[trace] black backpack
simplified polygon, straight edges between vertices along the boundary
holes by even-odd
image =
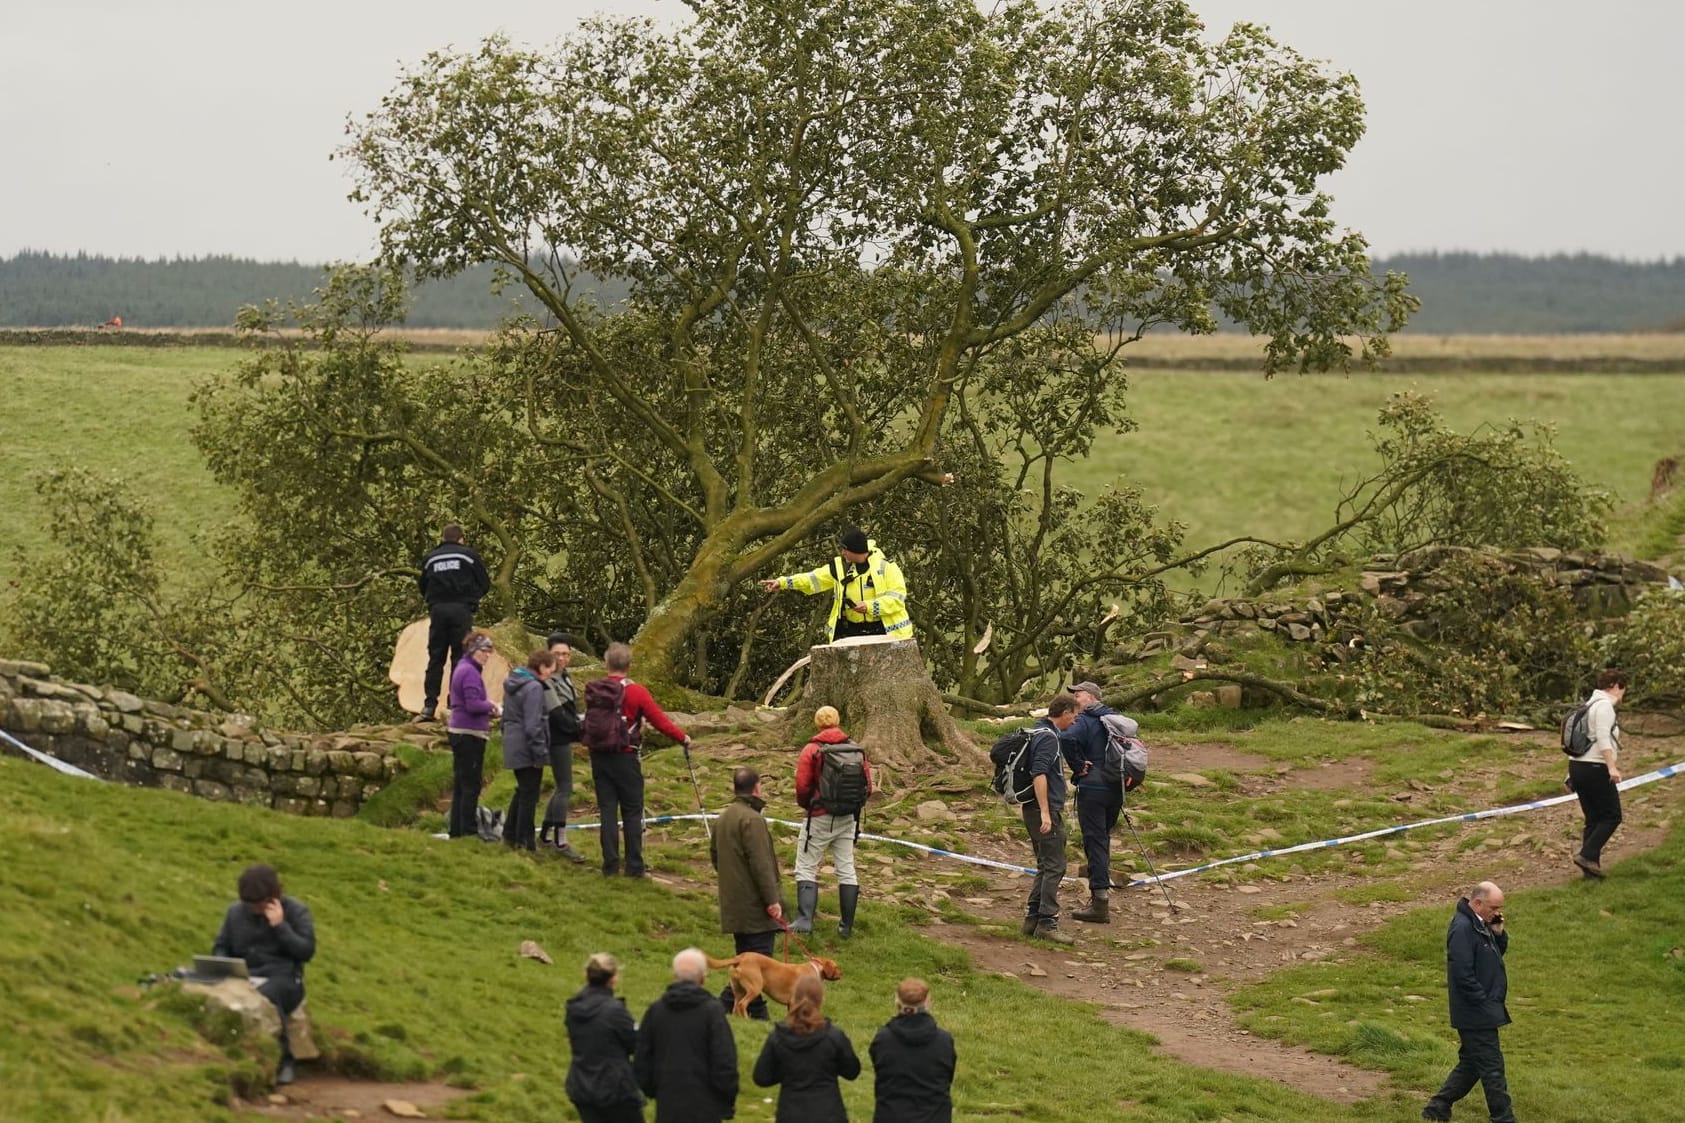
[[[586,708],[582,724],[582,738],[590,752],[625,752],[630,744],[630,737],[623,715],[625,680],[621,678],[605,677],[588,682],[585,689]]]
[[[829,814],[836,816],[859,815],[869,796],[865,749],[849,740],[835,743],[819,743],[819,773],[816,800]]]
[[[996,741],[990,750],[990,760],[994,766],[993,787],[1009,804],[1020,805],[1035,801],[1031,770],[1033,755],[1031,748],[1037,728],[1027,727],[1002,736]]]
[[[1591,703],[1588,701],[1577,706],[1567,714],[1563,721],[1561,729],[1561,747],[1563,752],[1570,757],[1581,757],[1591,750],[1592,744],[1589,729],[1589,711]]]
[[[1101,768],[1102,779],[1109,785],[1119,785],[1126,791],[1132,791],[1139,787],[1147,775],[1148,753],[1147,748],[1137,735],[1139,725],[1122,715],[1113,713],[1102,715],[1101,720],[1108,737]]]

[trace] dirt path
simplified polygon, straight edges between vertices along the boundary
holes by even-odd
[[[260,1117],[285,1120],[396,1120],[402,1118],[444,1118],[444,1105],[466,1094],[463,1090],[437,1084],[394,1084],[344,1079],[336,1076],[311,1074],[308,1065],[302,1067],[297,1083],[279,1089],[264,1100],[246,1105],[246,1113]]]
[[[1067,921],[1061,926],[1078,938],[1073,948],[1023,940],[1017,933],[1026,883],[1013,875],[992,876],[989,890],[970,889],[949,898],[978,923],[941,923],[940,939],[967,947],[981,967],[1013,976],[1038,989],[1098,1005],[1108,1021],[1156,1036],[1160,1052],[1193,1065],[1276,1080],[1312,1095],[1342,1103],[1368,1098],[1387,1086],[1386,1075],[1252,1034],[1237,1024],[1227,996],[1295,962],[1337,961],[1358,953],[1359,937],[1395,915],[1433,904],[1450,905],[1475,876],[1496,879],[1509,890],[1559,884],[1576,878],[1564,839],[1578,832],[1579,810],[1570,804],[1479,825],[1488,841],[1470,854],[1463,831],[1442,839],[1402,841],[1410,872],[1391,879],[1410,899],[1353,905],[1340,892],[1375,885],[1375,876],[1361,869],[1301,874],[1286,871],[1234,886],[1211,874],[1167,883],[1174,913],[1157,887],[1113,892],[1112,924],[1100,926]],[[1225,768],[1242,774],[1242,788],[1249,796],[1289,788],[1361,788],[1374,768],[1370,761],[1355,759],[1307,769],[1286,769],[1225,746],[1177,746],[1173,766],[1179,771]],[[1681,800],[1675,788],[1652,786],[1626,794],[1627,817],[1608,853],[1614,862],[1659,845]],[[1678,742],[1633,740],[1629,768],[1634,775],[1678,756]],[[1503,768],[1459,776],[1459,787],[1477,791],[1496,786]],[[1073,882],[1062,895],[1068,911],[1087,897]],[[1113,843],[1114,855],[1129,849],[1124,835]],[[1437,988],[1425,1001],[1444,1001]]]

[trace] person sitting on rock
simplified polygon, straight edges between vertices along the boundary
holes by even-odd
[[[279,1010],[282,1026],[279,1037],[281,1057],[275,1083],[284,1085],[294,1081],[294,1064],[286,1025],[288,1017],[304,1002],[304,964],[314,956],[316,945],[313,921],[309,908],[296,898],[285,896],[276,870],[266,863],[248,866],[237,879],[238,900],[229,906],[212,948],[212,955],[243,959],[251,976],[262,978],[256,989]]]

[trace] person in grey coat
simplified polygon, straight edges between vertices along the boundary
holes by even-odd
[[[1450,1021],[1460,1037],[1459,1060],[1441,1087],[1421,1110],[1423,1120],[1450,1121],[1452,1105],[1482,1083],[1492,1123],[1515,1123],[1499,1039],[1499,1029],[1511,1021],[1506,1005],[1507,975],[1504,960],[1509,940],[1504,925],[1502,890],[1492,882],[1481,881],[1460,901],[1447,931],[1447,986]]]
[[[530,654],[525,667],[514,669],[505,682],[502,721],[502,751],[504,764],[515,775],[516,787],[504,823],[504,842],[517,849],[535,850],[535,817],[544,767],[550,762],[545,682],[554,670],[557,657],[546,648]]]

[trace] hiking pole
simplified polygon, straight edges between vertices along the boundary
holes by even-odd
[[[708,837],[712,842],[711,829],[703,801],[698,780],[692,763],[689,742],[682,745],[684,758],[698,803],[699,811]]]
[[[1145,848],[1126,810],[1121,813],[1130,831],[1155,883],[1158,884],[1165,898],[1167,906],[1171,912],[1179,911],[1178,907],[1173,903],[1163,882],[1158,877]]]

